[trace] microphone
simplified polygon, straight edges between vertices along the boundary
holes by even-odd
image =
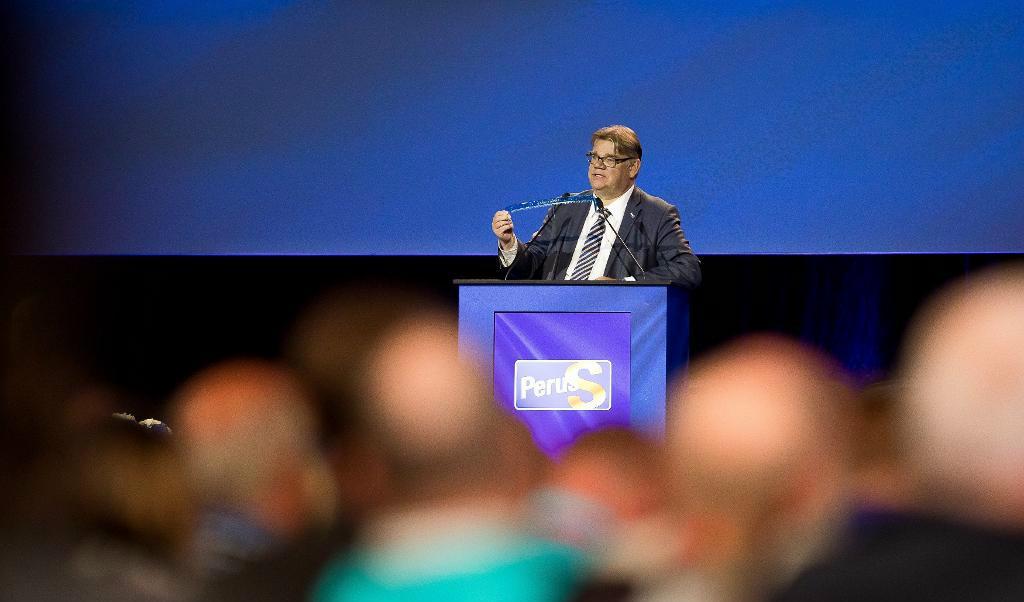
[[[610,210],[604,207],[603,201],[599,198],[595,196],[594,204],[596,212],[604,221],[607,226],[611,228],[617,240],[620,242],[636,265],[640,274],[644,274],[645,271],[637,259],[632,251],[619,234],[608,218],[611,214]]]

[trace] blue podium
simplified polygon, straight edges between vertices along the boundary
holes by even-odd
[[[526,424],[541,450],[555,457],[582,434],[611,426],[628,427],[659,438],[664,434],[667,385],[671,376],[684,367],[688,357],[689,323],[689,301],[687,292],[671,284],[643,282],[455,280],[459,290],[459,339],[461,351],[482,360],[486,371],[493,376],[495,402]]]

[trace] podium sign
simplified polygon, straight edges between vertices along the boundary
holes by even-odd
[[[528,427],[540,449],[555,457],[583,433],[613,426],[633,428],[657,437],[663,435],[665,418],[665,388],[669,374],[685,362],[688,337],[688,313],[684,291],[664,284],[520,281],[455,281],[459,286],[460,347],[485,359],[487,371],[493,375],[494,401]]]
[[[558,451],[567,438],[572,439],[584,432],[610,426],[628,427],[630,423],[630,314],[622,312],[563,313],[559,312],[495,312],[493,354],[494,395],[496,402],[526,424],[540,447],[551,454]]]

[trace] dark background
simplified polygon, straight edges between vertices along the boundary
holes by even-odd
[[[132,412],[158,414],[165,397],[191,373],[217,360],[237,355],[276,356],[295,317],[315,296],[340,285],[378,281],[408,283],[428,289],[455,307],[458,297],[453,278],[493,278],[493,257],[82,257],[22,256],[8,258],[4,316],[14,316],[17,332],[31,332],[31,336],[11,339],[14,345],[32,345],[33,349],[10,348],[14,354],[29,352],[76,360],[95,381],[114,386],[129,398]],[[695,356],[720,343],[743,333],[771,330],[790,334],[834,354],[861,383],[885,377],[893,368],[906,324],[923,299],[944,283],[991,264],[1018,259],[1017,255],[934,255],[704,256],[704,285],[692,295],[691,354]]]

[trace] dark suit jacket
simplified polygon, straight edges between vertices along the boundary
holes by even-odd
[[[1024,532],[1001,531],[931,517],[893,514],[874,518],[874,524],[861,526],[833,557],[808,570],[786,589],[771,598],[772,602],[954,602],[1001,602],[1009,600],[1024,600]]]
[[[637,187],[628,200],[619,233],[643,268],[642,274],[619,240],[614,243],[604,275],[618,280],[632,275],[637,281],[652,280],[668,281],[689,289],[697,288],[702,278],[699,260],[693,253],[682,229],[677,208],[660,198],[649,195]],[[515,279],[563,280],[590,208],[589,204],[580,203],[551,206],[541,229],[529,245],[519,242],[515,260],[508,269],[507,278]],[[502,276],[506,273],[499,263],[499,269]]]

